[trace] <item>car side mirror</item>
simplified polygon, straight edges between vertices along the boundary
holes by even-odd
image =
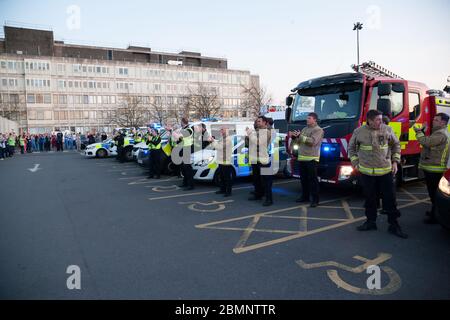
[[[288,96],[286,99],[286,106],[290,107],[291,106],[293,102],[293,98],[292,96]]]
[[[287,109],[286,107],[285,115],[285,119],[288,123],[289,122],[291,117],[292,109],[293,108],[289,107]]]

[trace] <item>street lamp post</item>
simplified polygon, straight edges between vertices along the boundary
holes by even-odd
[[[363,29],[363,24],[359,22],[358,22],[354,24],[354,26],[353,31],[357,30],[357,64],[358,72],[360,69],[360,59],[359,42],[359,31]]]

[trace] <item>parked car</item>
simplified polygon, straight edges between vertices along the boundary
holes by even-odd
[[[444,174],[440,181],[437,192],[435,201],[436,211],[436,217],[439,222],[442,226],[448,230],[450,230],[450,168]]]

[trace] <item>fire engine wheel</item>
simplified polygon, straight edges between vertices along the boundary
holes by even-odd
[[[220,186],[222,181],[221,180],[219,172],[219,170],[216,170],[216,171],[214,175],[213,182],[215,185],[216,186]],[[232,171],[232,180],[235,180],[236,176],[236,173],[234,169]]]
[[[96,152],[96,156],[99,158],[106,158],[107,156],[107,151],[103,149],[101,149]]]

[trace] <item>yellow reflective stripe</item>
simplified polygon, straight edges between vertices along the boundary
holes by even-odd
[[[369,168],[359,165],[359,170],[361,173],[365,173],[371,175],[383,175],[389,173],[392,169],[392,167],[380,168]]]
[[[445,172],[447,170],[446,166],[435,166],[423,164],[419,164],[419,168],[425,171],[431,172],[442,173],[440,172]]]
[[[401,132],[401,122],[390,122],[389,125],[393,130],[395,134],[398,137],[396,138],[400,138]]]
[[[373,150],[373,146],[371,145],[360,145],[359,150],[366,151],[371,151]]]
[[[170,156],[172,151],[172,147],[170,143],[166,143],[166,145],[162,148],[164,152],[167,156]]]
[[[354,161],[359,159],[359,157],[358,156],[354,156],[349,159],[352,161]]]
[[[315,156],[301,156],[303,155],[299,156],[298,160],[301,161],[311,161],[313,160],[319,162],[320,158],[321,157]]]
[[[218,168],[218,164],[215,162],[208,164],[207,168],[208,167],[210,169],[216,169]]]
[[[400,142],[401,146],[401,150],[405,150],[408,143],[409,142]]]
[[[381,149],[383,150],[388,149],[388,145],[387,144],[385,145],[380,146],[380,150]]]
[[[239,154],[238,157],[238,166],[241,167],[248,167],[251,165],[248,163],[246,163],[245,158],[246,160],[246,155],[244,154]]]
[[[448,138],[447,143],[444,150],[441,158],[441,163],[440,161],[441,166],[445,167],[447,163],[447,158],[449,146],[450,140],[450,138]]]

